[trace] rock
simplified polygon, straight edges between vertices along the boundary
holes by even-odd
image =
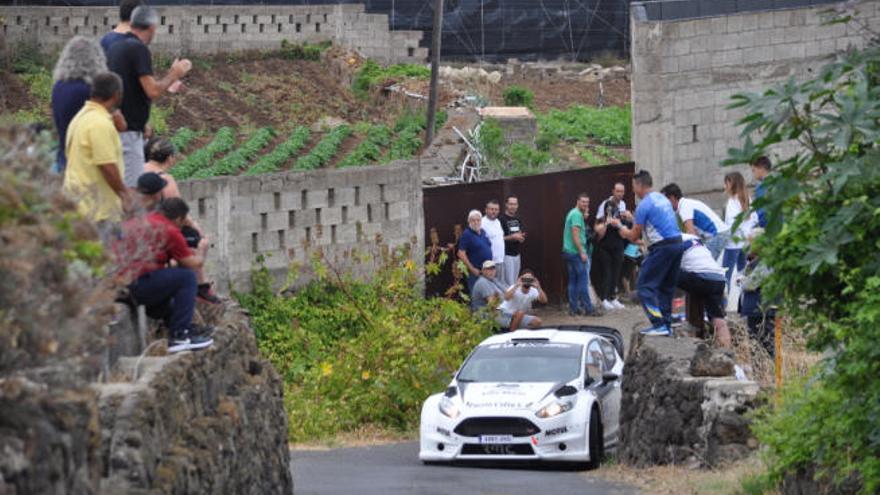
[[[697,346],[697,349],[691,361],[690,370],[692,376],[697,377],[717,377],[732,376],[735,372],[734,368],[735,362],[730,351],[715,348],[711,348],[706,344],[702,343]]]

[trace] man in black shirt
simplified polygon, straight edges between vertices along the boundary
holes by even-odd
[[[626,242],[620,235],[619,230],[609,222],[613,219],[622,219],[627,226],[632,224],[626,220],[630,217],[621,207],[622,201],[613,195],[602,203],[603,210],[597,213],[596,230],[598,239],[597,248],[594,253],[593,268],[595,275],[594,285],[601,305],[606,310],[622,309],[624,307],[617,298],[617,293]]]
[[[182,86],[180,79],[186,75],[193,65],[188,59],[175,60],[166,76],[160,80],[156,80],[153,74],[151,54],[147,46],[154,38],[157,28],[159,18],[155,10],[147,6],[139,6],[131,14],[131,31],[122,39],[112,44],[108,53],[108,68],[119,75],[123,81],[124,93],[121,109],[128,125],[128,130],[120,134],[123,148],[125,166],[124,183],[130,187],[135,187],[138,179],[143,172],[144,162],[144,134],[150,135],[147,123],[149,119],[151,101],[167,91],[173,93],[179,91]]]
[[[505,259],[502,265],[503,273],[498,274],[507,287],[514,285],[518,279],[521,266],[521,244],[525,241],[526,235],[522,221],[517,215],[518,209],[518,198],[515,196],[509,196],[505,203],[505,211],[499,218],[503,229],[505,245]]]

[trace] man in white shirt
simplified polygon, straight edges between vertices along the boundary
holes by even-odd
[[[670,201],[679,218],[684,225],[685,233],[694,235],[701,238],[712,255],[713,259],[717,259],[730,237],[730,227],[709,206],[702,202],[691,198],[683,198],[681,189],[677,184],[671,183],[664,187],[661,191]]]
[[[499,218],[500,210],[500,205],[498,201],[493,199],[487,202],[485,212],[485,214],[482,219],[482,227],[485,231],[491,245],[492,253],[492,261],[494,262],[497,272],[503,274],[504,270],[505,253],[504,234],[502,224]]]
[[[530,270],[524,270],[516,283],[508,288],[504,295],[504,301],[499,307],[498,321],[501,326],[508,328],[512,331],[522,328],[536,328],[541,326],[542,322],[537,316],[527,314],[535,300],[545,305],[548,299],[538,280]]]
[[[725,320],[726,270],[719,265],[707,248],[703,245],[698,237],[690,234],[683,234],[682,239],[682,248],[683,252],[677,286],[688,293],[702,298],[706,312],[712,321],[715,332],[716,338],[720,346],[729,348],[731,344],[731,337]]]

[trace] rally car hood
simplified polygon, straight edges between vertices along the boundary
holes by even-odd
[[[548,383],[520,383],[498,382],[481,382],[477,383],[458,383],[462,401],[465,408],[470,410],[491,409],[529,409],[533,408],[552,392],[558,388],[560,384]]]

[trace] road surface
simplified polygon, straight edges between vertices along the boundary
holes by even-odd
[[[295,495],[383,495],[406,494],[429,495],[508,495],[550,493],[556,495],[579,494],[602,495],[634,495],[639,492],[631,488],[603,481],[591,476],[589,472],[571,471],[557,469],[501,467],[425,466],[417,459],[418,445],[416,441],[388,445],[316,451],[291,451]]]

